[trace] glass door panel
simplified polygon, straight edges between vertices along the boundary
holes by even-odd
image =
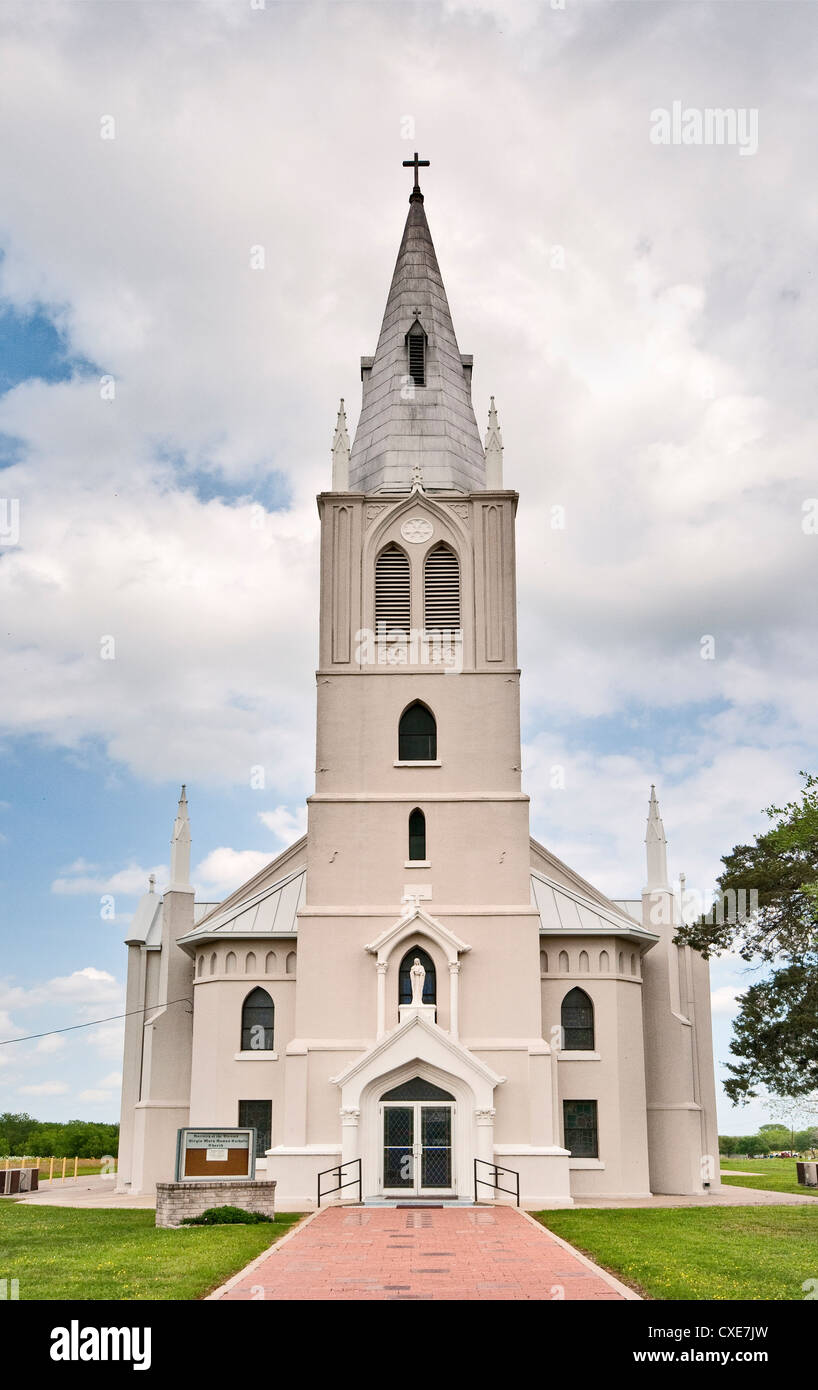
[[[450,1189],[452,1185],[451,1134],[452,1111],[451,1106],[420,1105],[421,1164],[421,1189]]]
[[[384,1189],[415,1190],[414,1140],[415,1136],[415,1106],[386,1105],[383,1112],[384,1136]]]

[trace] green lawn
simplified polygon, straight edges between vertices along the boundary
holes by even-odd
[[[729,1185],[788,1193],[803,1196],[818,1195],[818,1189],[811,1189],[798,1185],[796,1178],[796,1159],[734,1159],[721,1156],[722,1169],[734,1169],[748,1177],[722,1175],[722,1182]]]
[[[78,1299],[83,1300],[184,1300],[202,1298],[281,1237],[300,1218],[298,1214],[280,1214],[274,1224],[182,1228],[178,1230],[156,1230],[153,1210],[123,1209],[72,1209],[2,1201],[0,1205],[0,1270],[3,1278],[18,1279],[20,1300]]]
[[[648,1298],[666,1300],[801,1300],[806,1296],[800,1285],[807,1279],[818,1279],[818,1203],[808,1206],[751,1207],[731,1208],[601,1209],[554,1210],[534,1213],[541,1222]]]

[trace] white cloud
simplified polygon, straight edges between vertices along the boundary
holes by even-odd
[[[711,1010],[713,1014],[733,1015],[737,1012],[742,991],[733,986],[725,985],[714,989],[711,993]]]
[[[39,1040],[36,1046],[36,1052],[42,1054],[50,1055],[63,1050],[66,1045],[65,1038],[55,1034],[49,1034]]]
[[[76,1007],[80,1016],[92,1016],[101,1009],[113,1009],[122,1002],[124,992],[121,984],[109,972],[87,965],[66,976],[57,976],[41,984],[26,988],[4,982],[0,983],[0,1005],[11,1005],[16,1008],[27,1008],[58,1004]],[[3,1015],[0,1015],[0,1031],[3,1025]]]
[[[208,901],[218,901],[251,878],[268,864],[273,856],[270,852],[247,850],[237,850],[227,847],[219,847],[211,852],[196,868],[193,877],[200,890],[198,895]]]
[[[120,1088],[122,1084],[122,1073],[118,1071],[114,1071],[99,1080],[97,1084],[100,1088],[107,1089],[113,1088],[116,1089]]]
[[[14,1023],[9,1014],[5,1009],[0,1009],[0,1039],[11,1039],[24,1036],[26,1031]],[[0,989],[0,999],[3,1003],[10,1002],[5,996],[4,992]]]
[[[112,1098],[112,1091],[105,1089],[97,1089],[91,1088],[79,1092],[79,1100],[88,1103],[108,1103]]]
[[[105,1058],[121,1060],[123,1054],[124,1036],[124,1020],[115,1020],[98,1026],[84,1034],[85,1040],[89,1046]]]
[[[49,1081],[50,1082],[32,1083],[17,1087],[18,1094],[22,1094],[34,1096],[54,1096],[66,1094],[70,1089],[67,1084],[59,1082]]]
[[[168,865],[157,865],[147,869],[135,864],[109,875],[92,875],[85,871],[91,867],[81,860],[71,866],[65,875],[58,877],[52,882],[51,891],[56,894],[69,895],[89,895],[100,896],[107,894],[129,896],[140,895],[148,891],[149,877],[152,873],[160,886],[168,877]]]
[[[301,806],[294,812],[284,805],[278,805],[273,812],[259,812],[259,820],[274,833],[277,838],[284,846],[288,846],[305,834],[307,826],[307,806]]]
[[[3,586],[27,623],[6,663],[5,726],[70,745],[91,734],[140,776],[246,784],[252,765],[274,766],[278,794],[301,796],[311,781],[317,580],[313,493],[329,483],[328,445],[337,395],[357,401],[357,356],[375,343],[405,205],[399,107],[420,102],[436,148],[426,201],[462,343],[476,352],[475,398],[482,423],[490,387],[500,403],[508,483],[520,489],[519,580],[524,701],[544,728],[567,716],[621,716],[630,700],[657,711],[703,700],[727,703],[725,734],[736,745],[749,722],[756,736],[801,746],[815,734],[815,646],[809,639],[811,576],[817,542],[800,531],[801,501],[814,493],[815,400],[802,349],[810,308],[809,152],[800,142],[815,35],[790,9],[786,26],[756,10],[745,42],[725,44],[727,18],[710,16],[711,44],[677,7],[567,13],[485,3],[423,7],[410,44],[392,11],[367,12],[366,38],[338,14],[303,8],[285,19],[209,6],[192,32],[172,10],[121,13],[110,27],[55,13],[46,55],[35,23],[19,9],[7,23],[4,291],[15,305],[53,301],[73,347],[117,379],[116,401],[101,402],[97,381],[28,382],[3,398],[0,426],[25,441],[29,458],[5,472],[23,505],[23,545],[5,555]],[[754,160],[727,149],[659,149],[648,142],[649,110],[677,94],[681,74],[712,95],[752,82],[754,102],[773,112]],[[276,472],[289,480],[292,508],[260,515],[248,502],[208,500],[194,490],[203,477],[252,493]],[[99,141],[100,67],[117,72],[117,140]],[[760,73],[753,54],[771,26],[792,61]],[[108,877],[76,871],[57,880],[55,892],[117,891]],[[348,198],[355,163],[339,165],[326,129],[359,153],[358,197]],[[373,146],[359,134],[370,106],[395,113]],[[286,131],[288,156],[271,164],[264,130]],[[432,40],[440,61],[417,82],[417,54]],[[502,168],[502,197],[486,199],[484,167]],[[118,892],[142,891],[145,869],[123,869]],[[215,42],[225,55],[216,103],[209,60]],[[249,271],[249,246],[265,244],[269,270]],[[716,662],[700,661],[699,638],[715,633]],[[552,504],[567,507],[566,532],[550,531]],[[605,79],[588,89],[589,48]],[[100,660],[102,636],[116,638],[115,661]],[[553,245],[565,248],[565,270],[550,268]],[[327,223],[325,208],[338,202],[345,216]]]

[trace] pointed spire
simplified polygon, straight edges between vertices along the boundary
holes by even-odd
[[[426,492],[449,490],[465,492],[485,489],[485,458],[471,400],[470,359],[461,357],[421,195],[413,193],[393,276],[375,356],[362,359],[363,401],[350,457],[350,488],[366,492],[410,492],[413,466],[422,465]],[[412,371],[409,360],[409,333],[417,323],[412,343],[422,342],[413,352]]]
[[[349,470],[350,448],[343,397],[341,398],[332,445],[332,491],[347,491],[349,487]]]
[[[491,395],[487,432],[485,442],[486,476],[486,486],[488,490],[503,489],[503,444],[494,397]]]
[[[667,843],[655,791],[655,787],[652,783],[650,796],[646,838],[647,858],[647,889],[668,888],[667,853]]]
[[[191,842],[185,784],[182,784],[176,819],[174,823],[171,845],[170,874],[170,888],[189,888],[190,865],[190,846]]]

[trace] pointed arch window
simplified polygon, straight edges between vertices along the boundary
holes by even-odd
[[[375,568],[375,623],[378,636],[383,636],[395,631],[408,632],[410,625],[410,566],[408,557],[402,549],[394,544],[389,544],[378,556]]]
[[[424,812],[417,807],[411,811],[409,818],[409,850],[408,857],[410,861],[425,861],[427,857],[426,848],[426,824]]]
[[[257,987],[246,996],[242,1010],[241,1037],[241,1051],[272,1051],[274,1035],[274,1006],[272,998],[264,988]]]
[[[563,999],[561,1013],[561,1022],[563,1033],[563,1048],[567,1051],[594,1051],[594,1017],[592,1001],[585,991],[577,987],[569,991]]]
[[[436,1004],[436,973],[434,963],[428,953],[418,946],[414,946],[404,955],[399,968],[399,1004],[412,1004],[412,990],[411,971],[414,960],[418,958],[426,973],[423,988],[422,1000],[423,1004]]]
[[[440,544],[427,554],[424,569],[424,623],[427,631],[441,630],[454,631],[459,629],[461,621],[460,576],[458,557],[447,544]]]
[[[407,708],[402,715],[399,724],[399,745],[398,758],[401,762],[424,761],[435,761],[437,757],[436,721],[430,710],[421,701],[416,701]]]
[[[415,387],[423,387],[426,383],[425,377],[426,353],[426,335],[420,323],[416,320],[406,337],[407,346],[409,375]]]

